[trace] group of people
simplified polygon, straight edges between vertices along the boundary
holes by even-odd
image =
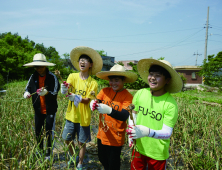
[[[58,106],[57,101],[57,96],[59,91],[69,99],[65,118],[66,120],[62,136],[69,149],[70,155],[69,166],[75,163],[75,146],[74,141],[76,137],[80,148],[76,168],[81,170],[83,167],[83,161],[86,150],[86,143],[91,141],[90,125],[91,121],[91,115],[95,114],[94,109],[99,113],[99,125],[97,137],[98,157],[105,170],[119,170],[121,162],[120,156],[122,148],[125,142],[125,135],[127,132],[129,139],[129,146],[133,148],[131,162],[131,170],[157,169],[156,170],[166,169],[167,161],[169,154],[170,137],[178,116],[178,107],[176,102],[170,93],[174,93],[179,92],[182,88],[183,83],[180,77],[172,67],[170,63],[164,60],[157,60],[149,58],[140,60],[137,65],[139,75],[150,87],[138,90],[134,96],[124,88],[124,83],[132,83],[136,81],[138,77],[136,73],[125,70],[124,66],[116,64],[108,71],[101,71],[103,64],[102,58],[94,49],[84,46],[80,46],[73,49],[70,53],[70,58],[73,65],[79,72],[70,74],[65,82],[60,83],[55,75],[48,70],[47,66],[54,66],[55,64],[47,62],[46,57],[41,53],[34,55],[33,62],[23,65],[30,67],[35,67],[35,72],[31,76],[25,89],[24,98],[28,98],[32,97],[33,106],[35,111],[35,130],[38,147],[43,151],[43,139],[42,134],[45,126],[47,141],[47,147],[45,155],[45,160],[50,160],[50,156],[53,152],[53,141],[55,126],[55,119]],[[102,89],[98,93],[98,85],[95,79],[92,78],[92,74],[101,79],[108,80],[110,86]]]

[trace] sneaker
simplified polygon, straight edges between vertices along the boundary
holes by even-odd
[[[80,168],[79,165],[75,168],[78,170],[83,170],[83,167],[82,164]]]

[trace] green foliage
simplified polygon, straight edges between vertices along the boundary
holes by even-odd
[[[137,65],[136,65],[131,62],[128,64],[133,68],[132,71],[133,72],[137,74],[138,76],[137,80],[133,83],[125,83],[125,88],[130,89],[137,89],[137,90],[142,88],[146,88],[150,86],[144,82],[140,76],[137,69]]]
[[[35,71],[32,67],[24,67],[23,65],[25,64],[33,61],[33,56],[38,53],[43,53],[46,57],[48,62],[51,62],[56,64],[56,66],[52,67],[48,67],[50,71],[54,71],[55,69],[59,69],[60,72],[66,76],[71,72],[73,72],[71,68],[65,66],[65,64],[61,59],[58,53],[54,47],[46,47],[42,44],[37,44],[27,38],[23,39],[17,34],[19,33],[13,34],[10,32],[6,33],[4,33],[0,34],[0,65],[1,63],[0,73],[3,77],[3,79],[6,79],[6,76],[9,75],[9,80],[29,79],[30,75]]]
[[[174,127],[173,133],[170,139],[171,143],[169,149],[170,158],[167,165],[169,169],[190,169],[195,170],[210,169],[221,169],[222,138],[221,131],[222,127],[221,120],[222,122],[221,106],[209,106],[195,100],[181,96],[182,97],[174,97],[178,105],[179,114],[178,119]],[[9,83],[6,95],[0,97],[0,115],[1,119],[0,130],[0,150],[1,154],[0,165],[1,169],[46,169],[46,161],[44,161],[44,157],[39,157],[36,153],[37,149],[36,145],[35,134],[33,127],[34,123],[34,114],[31,99],[23,99],[23,91],[28,81],[24,81],[22,82],[17,82]],[[67,156],[68,148],[61,136],[65,123],[65,118],[68,102],[68,98],[60,93],[58,95],[58,110],[56,116],[56,121],[54,141],[54,145],[56,150],[52,156],[54,160],[53,164],[47,165],[49,169],[63,169],[69,160],[69,156]],[[191,96],[195,96],[204,100],[206,96],[213,99],[220,98],[222,94],[193,91],[187,91],[181,94],[186,94]],[[91,131],[92,139],[96,139],[96,132],[99,120],[99,115],[94,112],[91,116],[91,120],[90,127],[96,131]],[[121,155],[122,159],[127,160],[128,164],[124,164],[124,169],[130,168],[130,164],[129,162],[131,154],[128,144],[125,144],[122,150],[124,154]],[[87,145],[87,150],[91,148],[92,153],[97,154],[96,144],[89,147]],[[95,164],[99,167],[93,169],[101,169],[101,164]],[[93,161],[89,164],[93,164],[97,158],[92,157]],[[44,143],[46,140],[44,132]],[[75,152],[75,156],[79,153]],[[176,95],[181,93],[176,93]]]
[[[123,62],[121,61],[119,61],[116,63],[122,66],[124,66]]]
[[[187,80],[187,79],[184,75],[183,73],[178,72],[178,73],[180,76],[184,84],[186,84]]]
[[[0,91],[2,89],[5,84],[5,82],[3,77],[0,73]]]
[[[95,50],[102,56],[107,56],[104,50]]]
[[[209,55],[208,57],[208,61],[205,59],[203,62],[202,68],[199,72],[198,74],[202,76],[204,76],[204,84],[208,85],[212,87],[216,87],[220,88],[221,91],[222,89],[222,51],[218,53],[216,57],[213,56],[215,55]]]
[[[92,75],[92,79],[93,77],[97,82],[99,86],[109,87],[109,81],[98,78],[96,75]]]

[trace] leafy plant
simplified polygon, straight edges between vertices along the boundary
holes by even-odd
[[[199,72],[198,74],[202,76],[204,76],[204,84],[208,85],[212,87],[218,87],[221,91],[222,89],[222,51],[218,53],[217,56],[211,55],[208,56],[208,61],[205,59],[203,62],[202,68]]]

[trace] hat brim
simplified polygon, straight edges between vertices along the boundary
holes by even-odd
[[[144,82],[148,84],[148,82],[149,68],[153,65],[158,65],[164,68],[168,71],[171,76],[171,79],[169,83],[165,85],[165,90],[171,93],[176,93],[182,90],[183,84],[183,82],[180,76],[173,68],[168,65],[164,63],[159,60],[152,59],[148,58],[149,59],[142,59],[138,62],[137,67],[139,75],[140,75]]]
[[[96,74],[97,77],[105,80],[109,80],[109,77],[107,76],[123,76],[125,77],[125,81],[123,82],[127,83],[131,83],[136,81],[138,77],[137,74],[130,71],[102,71],[104,72],[100,72]]]
[[[75,48],[70,52],[70,58],[73,65],[78,71],[80,71],[79,64],[79,60],[80,56],[84,54],[88,56],[92,59],[93,63],[92,70],[91,69],[92,75],[94,75],[100,71],[101,71],[101,70],[103,66],[103,61],[99,53],[93,49],[85,46],[79,46]]]
[[[31,67],[38,66],[54,66],[57,64],[46,62],[33,62],[25,64],[23,66]]]

